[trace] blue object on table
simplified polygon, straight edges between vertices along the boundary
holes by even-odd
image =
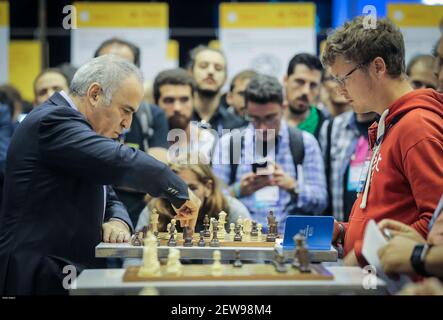
[[[283,241],[282,245],[284,249],[293,249],[295,246],[293,238],[297,233],[302,232],[306,238],[306,243],[309,250],[330,250],[333,232],[334,222],[334,218],[331,216],[289,216],[286,221]]]

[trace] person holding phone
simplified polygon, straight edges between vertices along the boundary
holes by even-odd
[[[215,149],[212,163],[214,173],[228,185],[229,192],[243,203],[250,211],[252,219],[265,226],[267,225],[266,217],[272,208],[278,222],[279,233],[283,232],[287,215],[295,214],[320,214],[327,205],[327,194],[323,163],[320,149],[318,143],[312,134],[300,130],[296,128],[289,128],[284,118],[283,87],[275,77],[264,75],[259,75],[251,79],[245,91],[245,99],[248,119],[251,123],[242,131],[234,131],[222,137],[218,142]]]

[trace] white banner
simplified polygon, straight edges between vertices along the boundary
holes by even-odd
[[[102,42],[111,38],[116,37],[131,42],[140,48],[141,53],[140,57],[141,69],[146,80],[152,80],[158,72],[165,68],[168,62],[167,56],[169,31],[168,28],[168,8],[167,4],[105,3],[74,3],[77,13],[78,29],[73,29],[71,35],[71,63],[77,66],[79,66],[92,58],[95,51]]]
[[[315,5],[310,3],[298,4],[266,3],[222,3],[220,7],[220,46],[227,58],[228,72],[228,79],[232,78],[237,73],[246,69],[253,69],[259,72],[275,76],[281,81],[286,73],[289,61],[295,54],[303,52],[316,54],[315,11]]]

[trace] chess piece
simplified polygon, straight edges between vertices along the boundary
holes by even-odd
[[[174,234],[174,239],[177,240],[178,233],[176,225],[176,221],[177,223],[176,219],[171,219],[171,226],[173,226]]]
[[[288,270],[285,264],[285,260],[284,255],[283,253],[280,254],[276,248],[274,251],[274,258],[273,263],[277,272],[282,273],[287,272]]]
[[[169,225],[168,223],[168,228],[170,237],[167,243],[168,246],[171,247],[175,247],[177,244],[175,237],[175,230],[176,232],[175,222],[174,224],[170,223]]]
[[[151,213],[150,218],[150,225],[151,231],[157,238],[158,234],[158,227],[159,215],[158,210],[154,208]]]
[[[257,235],[258,241],[262,241],[263,240],[262,237],[262,226],[263,228],[262,224],[258,223],[260,224],[257,224]]]
[[[218,229],[218,238],[222,240],[224,240],[226,236],[226,231],[225,226],[227,213],[223,211],[222,210],[219,214]]]
[[[211,234],[209,229],[210,223],[210,222],[209,218],[207,214],[206,213],[203,220],[204,232],[204,237],[209,238],[210,238]]]
[[[235,236],[235,223],[230,223],[230,230],[229,235],[230,241],[233,241]]]
[[[180,261],[180,252],[178,249],[174,248],[170,248],[169,251],[166,269],[167,274],[170,275],[179,276],[183,274],[183,267]]]
[[[306,246],[306,242],[305,238],[300,231],[298,234],[294,236],[295,249],[294,252],[294,259],[292,265],[294,268],[298,268],[301,272],[306,273],[311,272],[310,265],[310,259],[309,252]]]
[[[266,238],[266,242],[275,242],[276,238],[275,230],[276,224],[276,220],[272,210],[270,210],[267,218],[268,222],[268,227],[267,225],[268,232]]]
[[[236,267],[242,267],[242,263],[240,259],[240,252],[239,250],[235,250],[235,260],[233,266]]]
[[[251,232],[252,226],[252,221],[249,219],[245,219],[243,222],[244,237],[243,241],[250,241]]]
[[[206,243],[204,239],[204,232],[206,231],[202,230],[200,232],[200,238],[198,244],[199,247],[205,247]]]
[[[258,236],[258,232],[257,223],[256,221],[252,221],[252,223],[250,235],[253,238],[257,238]]]
[[[143,244],[143,233],[142,231],[138,231],[132,236],[131,240],[131,244],[134,246],[142,246]]]
[[[242,241],[241,228],[241,227],[238,223],[235,228],[235,232],[234,241]]]
[[[237,225],[240,225],[240,232],[243,237],[243,229],[244,231],[243,226],[243,219],[239,218],[238,220],[237,218]]]
[[[213,263],[211,267],[211,275],[214,276],[220,276],[223,274],[223,270],[221,262],[220,263],[221,258],[221,254],[220,250],[214,250],[213,255],[214,262]]]
[[[160,264],[158,259],[157,244],[157,240],[155,236],[149,231],[145,240],[144,238],[143,259],[143,266],[141,266],[138,273],[140,277],[158,276],[161,274],[160,269]]]
[[[213,222],[213,236],[210,242],[210,246],[213,247],[219,247],[220,245],[220,244],[219,240],[217,236],[218,230],[218,221],[214,219]]]
[[[187,247],[191,247],[193,246],[192,237],[191,233],[188,226],[184,226],[186,227],[183,227],[183,232],[184,246]]]

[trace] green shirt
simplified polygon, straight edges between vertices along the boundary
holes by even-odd
[[[302,122],[298,124],[298,128],[302,130],[306,131],[314,135],[315,135],[316,130],[319,123],[319,116],[317,108],[310,106],[309,114],[307,118]]]

